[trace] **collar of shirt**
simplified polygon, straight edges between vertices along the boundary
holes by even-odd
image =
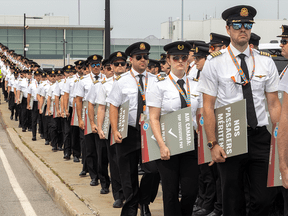
[[[139,76],[137,76],[141,73],[139,73],[135,70],[134,70],[132,66],[132,71],[137,79],[138,80],[139,80]],[[144,75],[145,78],[147,73],[146,71],[146,69],[143,73],[140,74]]]
[[[233,53],[235,57],[238,57],[236,58],[241,59],[237,56],[240,54],[241,54],[241,52],[235,48],[232,44],[231,42],[230,45],[230,46]],[[249,44],[243,53],[244,54],[249,58],[250,57],[250,53]]]
[[[192,61],[189,66],[192,67],[195,63],[195,61]]]
[[[174,76],[174,74],[171,70],[171,73],[170,73],[173,79],[177,82],[179,79],[175,74]],[[186,80],[186,75],[184,72],[184,75],[181,79],[185,80],[184,81],[185,84],[187,79]]]

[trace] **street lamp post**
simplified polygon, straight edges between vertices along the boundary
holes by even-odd
[[[105,58],[108,59],[110,55],[110,0],[105,0]]]
[[[24,57],[26,57],[26,52],[28,49],[26,46],[26,29],[30,28],[27,26],[26,25],[26,19],[43,19],[43,17],[28,17],[27,18],[26,13],[24,13],[24,27],[23,31],[24,30],[23,34],[23,38],[24,42],[23,41],[24,47]]]

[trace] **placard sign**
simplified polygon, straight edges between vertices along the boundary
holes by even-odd
[[[34,100],[34,96],[31,95],[29,103],[30,109],[31,111],[33,108]]]
[[[129,100],[119,106],[118,118],[118,130],[120,133],[122,137],[122,140],[127,137],[128,131],[128,126],[129,108]],[[115,144],[114,137],[115,136],[111,133],[110,145],[111,145]]]
[[[166,114],[161,116],[160,120],[160,124],[162,137],[167,147],[169,148],[171,156],[194,150],[194,134],[192,117],[191,112],[191,107],[186,107],[188,108],[181,109],[172,113]],[[143,163],[156,160],[161,158],[160,153],[160,149],[154,136],[148,118],[148,120],[141,122],[141,138],[142,160]]]
[[[246,99],[215,109],[216,127],[216,132],[217,140],[220,146],[225,150],[227,157],[237,156],[248,152],[247,130],[246,111]],[[210,151],[207,146],[208,141],[206,137],[206,133],[204,127],[205,121],[202,115],[200,121],[198,128],[199,132],[198,143],[198,164],[203,164],[212,161]]]
[[[110,106],[108,105],[106,105],[105,110],[105,115],[102,127],[102,129],[105,135],[105,137],[107,140],[109,135],[110,121],[109,114],[110,110]]]
[[[270,150],[269,165],[268,172],[267,187],[282,186],[282,180],[281,173],[279,167],[279,157],[277,143],[278,127],[279,123],[277,123],[273,125],[273,132],[271,135],[271,143]]]

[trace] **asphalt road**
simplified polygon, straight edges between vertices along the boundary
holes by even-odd
[[[4,129],[0,123],[0,215],[3,216],[61,216],[63,215],[57,207],[49,195],[39,183],[23,161],[13,148],[7,136],[5,129]]]

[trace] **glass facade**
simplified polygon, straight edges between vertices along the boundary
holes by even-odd
[[[43,29],[41,28],[37,29],[26,29],[26,42],[28,49],[26,53],[26,57],[33,59],[63,59],[64,37],[64,31],[66,31],[66,54],[70,54],[70,58],[86,58],[90,55],[97,53],[98,54],[103,55],[103,38],[104,30],[77,29]],[[23,29],[0,29],[0,42],[9,47],[9,49],[14,49],[16,53],[23,54]]]

